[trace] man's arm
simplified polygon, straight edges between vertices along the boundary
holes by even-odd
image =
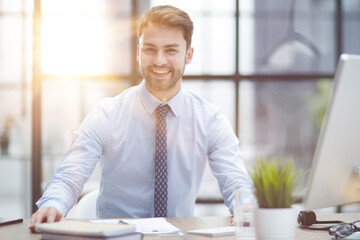
[[[86,143],[80,143],[79,139],[83,138],[83,136],[77,136],[73,144],[65,156],[57,170],[57,173],[52,178],[47,185],[44,194],[36,203],[39,208],[31,217],[29,227],[31,231],[34,231],[35,224],[46,222],[48,223],[53,222],[61,221],[70,209],[76,202],[82,190],[85,183],[90,176],[94,168],[99,157],[91,156],[92,154],[86,152],[83,146],[78,145],[86,145]]]
[[[74,141],[72,145],[65,155],[56,173],[49,182],[42,197],[36,203],[40,209],[32,215],[29,226],[30,230],[34,230],[35,224],[45,222],[53,222],[62,220],[67,213],[76,202],[82,190],[85,183],[91,175],[92,172],[103,151],[107,137],[107,119],[103,114],[103,110],[100,103],[83,121],[78,131],[76,131]]]
[[[213,174],[217,179],[225,203],[231,213],[232,213],[232,204],[233,190],[241,188],[253,188],[252,180],[248,174],[240,152],[239,142],[231,126],[223,115],[219,111],[209,124],[210,130],[208,140],[209,143],[208,148],[208,154],[209,164]]]

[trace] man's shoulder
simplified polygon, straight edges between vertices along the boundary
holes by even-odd
[[[192,104],[196,109],[202,109],[207,110],[205,111],[209,113],[212,112],[214,113],[219,112],[219,107],[200,96],[188,90],[183,89],[185,90],[183,90],[185,102],[188,104]]]
[[[136,92],[137,86],[135,86],[126,89],[120,93],[114,96],[108,97],[103,98],[99,100],[98,104],[102,106],[104,105],[107,106],[115,106],[115,105],[123,103],[127,101],[132,100],[137,97]]]
[[[100,115],[104,115],[109,117],[120,112],[126,111],[129,109],[133,108],[134,102],[136,102],[137,96],[136,91],[136,87],[130,87],[117,95],[109,97],[105,97],[99,100],[96,104],[94,109],[97,114]]]

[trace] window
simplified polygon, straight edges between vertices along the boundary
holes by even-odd
[[[32,14],[31,1],[0,1],[0,106],[0,180],[2,183],[0,187],[0,210],[2,217],[21,217],[25,216],[31,211],[30,206],[31,192],[30,172],[31,150],[31,99],[32,95],[31,91],[32,47]]]

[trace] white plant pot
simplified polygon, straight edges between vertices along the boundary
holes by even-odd
[[[297,226],[297,220],[298,210],[294,208],[258,208],[254,210],[254,223],[257,240],[294,240]]]

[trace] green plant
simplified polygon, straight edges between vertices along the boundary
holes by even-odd
[[[329,102],[329,98],[331,94],[332,89],[332,85],[331,81],[328,80],[330,79],[319,79],[317,83],[316,91],[310,97],[309,107],[312,115],[312,120],[315,126],[320,129],[321,128],[323,123],[326,116],[327,107]]]
[[[289,208],[294,204],[298,197],[299,190],[303,182],[305,174],[303,170],[296,172],[294,162],[291,158],[287,161],[281,159],[277,160],[275,157],[270,159],[257,159],[253,170],[250,170],[250,174],[254,183],[255,191],[255,195],[258,201],[258,206],[261,208]]]

